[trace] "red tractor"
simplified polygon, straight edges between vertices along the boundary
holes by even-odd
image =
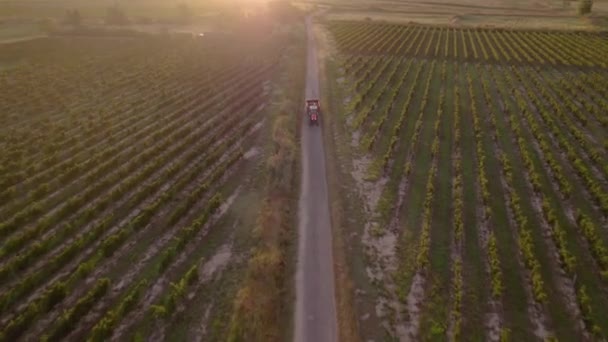
[[[307,100],[306,101],[306,108],[307,114],[309,118],[310,125],[319,125],[320,104],[318,99],[309,99]]]

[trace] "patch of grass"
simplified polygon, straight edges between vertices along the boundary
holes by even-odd
[[[11,40],[10,41],[39,35],[43,33],[37,25],[28,23],[20,24],[10,24],[0,24],[0,43]]]
[[[342,106],[335,102],[342,99],[342,89],[337,81],[339,72],[336,61],[328,55],[320,69],[323,103],[329,103],[330,115],[326,116],[326,124],[323,130],[324,136],[329,194],[333,235],[334,264],[336,287],[336,298],[340,340],[357,342],[361,339],[355,304],[355,284],[353,280],[353,267],[361,257],[361,250],[357,248],[358,255],[354,261],[347,249],[347,245],[353,253],[351,237],[352,229],[349,223],[354,221],[362,222],[361,218],[352,210],[353,200],[356,195],[353,187],[349,192],[340,187],[340,180],[348,179],[352,181],[352,178],[348,175],[350,163],[344,161],[344,157],[350,153],[350,142],[338,127],[345,128],[342,124],[345,117],[340,115]],[[323,43],[329,44],[328,40]]]
[[[229,324],[228,341],[280,341],[289,333],[286,328],[289,324],[286,317],[290,317],[287,303],[289,276],[290,244],[294,237],[295,209],[297,203],[298,159],[297,136],[298,122],[293,114],[300,112],[303,100],[305,55],[305,48],[304,30],[301,24],[293,25],[296,29],[283,59],[283,77],[278,84],[283,92],[275,96],[276,106],[272,124],[272,138],[275,152],[267,159],[266,197],[263,202],[254,233],[255,245],[247,267],[245,278],[234,299],[232,316]]]

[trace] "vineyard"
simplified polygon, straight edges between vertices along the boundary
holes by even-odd
[[[332,94],[331,105],[346,126],[345,142],[352,144],[352,176],[366,207],[359,243],[367,254],[367,274],[376,294],[376,310],[360,312],[362,331],[382,331],[381,326],[364,327],[378,321],[392,337],[414,337],[418,340],[443,339],[529,341],[538,338],[564,341],[605,340],[608,336],[608,71],[608,39],[599,33],[462,28],[339,21],[329,21],[326,26],[337,49]],[[360,295],[359,309],[364,308],[367,295]]]
[[[263,193],[263,157],[268,150],[272,88],[284,48],[282,37],[243,35],[243,41],[231,36],[214,39],[184,37],[102,38],[53,38],[3,45],[0,67],[0,92],[0,341],[32,340],[59,341],[86,341],[167,339],[172,340],[214,339],[227,333],[235,285],[226,273],[242,272],[246,264],[244,257],[230,263],[231,255],[251,247],[247,242]]]

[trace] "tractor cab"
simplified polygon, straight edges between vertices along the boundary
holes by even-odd
[[[309,99],[307,100],[306,101],[306,107],[307,115],[309,116],[309,120],[311,125],[318,125],[318,121],[320,112],[320,107],[319,100],[317,99]]]

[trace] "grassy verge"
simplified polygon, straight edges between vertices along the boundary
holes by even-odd
[[[291,320],[289,298],[293,296],[289,281],[292,277],[294,256],[296,217],[298,194],[298,152],[297,135],[299,124],[299,115],[303,101],[305,68],[305,31],[302,23],[290,27],[290,38],[281,62],[281,78],[276,86],[273,98],[272,131],[273,152],[268,159],[266,167],[266,193],[254,232],[255,246],[252,251],[245,278],[235,298],[228,339],[230,341],[277,341],[285,339],[290,334]]]
[[[325,106],[323,132],[325,147],[326,170],[329,193],[331,224],[333,232],[333,248],[335,279],[335,289],[337,309],[339,338],[340,341],[360,341],[359,330],[354,304],[355,285],[351,277],[351,259],[347,250],[347,246],[352,247],[351,241],[346,239],[352,230],[348,223],[354,220],[345,197],[344,184],[341,180],[348,179],[341,167],[339,152],[344,155],[348,143],[344,143],[341,134],[338,130],[346,127],[343,116],[337,106],[330,99],[336,95],[338,99],[342,97],[338,92],[338,85],[334,84],[338,74],[336,60],[327,58],[320,63],[320,79],[322,90],[322,103],[329,104]],[[338,146],[342,147],[339,151]]]

